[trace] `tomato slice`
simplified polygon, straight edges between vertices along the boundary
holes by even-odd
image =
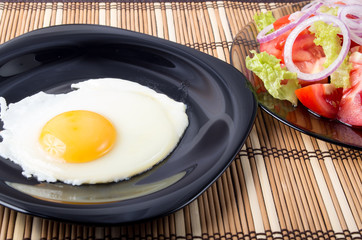
[[[317,73],[323,70],[324,68],[323,64],[325,60],[325,55],[322,47],[314,44],[315,37],[312,33],[307,34],[299,35],[296,40],[293,46],[292,54],[292,58],[294,63],[298,68],[301,72],[308,73]],[[314,83],[316,82],[305,81],[299,80],[300,84],[303,86],[309,85],[310,83]],[[328,79],[326,78],[318,82],[321,83],[327,83]]]
[[[341,100],[338,115],[338,119],[342,122],[352,126],[362,126],[362,52],[356,51],[351,54],[350,59],[351,64],[352,63],[353,67],[350,74],[351,87],[344,90],[342,99]]]
[[[362,46],[358,45],[357,46],[351,47],[350,52],[351,50],[351,53],[355,52],[359,52],[362,53]],[[356,63],[362,64],[361,62],[357,62],[353,61]],[[355,56],[358,57],[360,56]]]
[[[290,32],[291,31],[287,31],[274,39],[270,41],[266,42],[260,44],[260,51],[262,52],[264,51],[270,54],[275,56],[282,61],[281,63],[285,62],[284,61],[283,56],[283,51],[285,42]],[[289,16],[291,15],[287,15],[283,17],[276,20],[273,24],[274,30],[276,30],[284,26],[289,23],[290,23]]]
[[[307,29],[299,34],[294,43],[292,51],[292,59],[295,64],[302,72],[307,73],[316,73],[321,71],[324,69],[323,64],[325,59],[325,55],[323,50],[321,46],[317,46],[314,42],[315,36]],[[284,64],[284,55],[283,55],[285,43],[288,36],[292,30],[289,30],[270,41],[260,44],[260,51],[264,51],[270,54],[275,56],[281,60],[281,64]],[[289,18],[290,14],[277,20],[273,23],[275,31],[276,30],[284,26],[290,22]],[[300,81],[300,85],[304,86],[309,84],[309,82]],[[326,79],[321,82],[327,82],[327,79]]]
[[[289,17],[290,15],[291,14],[284,16],[276,20],[273,24],[274,29],[276,30],[290,23]]]
[[[315,84],[306,86],[296,90],[295,92],[297,97],[302,104],[313,112],[321,116],[332,119],[336,118],[338,112],[340,101],[342,97],[342,88],[337,88],[332,84],[328,84],[317,83]]]
[[[284,61],[283,56],[283,52],[284,46],[287,36],[289,32],[285,32],[287,33],[282,34],[274,39],[260,44],[260,51],[262,52],[266,52],[269,54],[273,55],[279,59],[280,59],[282,64]]]

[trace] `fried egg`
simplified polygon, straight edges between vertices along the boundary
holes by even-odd
[[[188,120],[185,104],[174,100],[147,87],[131,81],[111,78],[86,80],[72,85],[73,91],[62,94],[49,94],[41,92],[25,98],[18,102],[7,105],[4,98],[0,98],[1,111],[0,116],[4,128],[0,133],[2,140],[0,144],[0,155],[21,166],[26,177],[35,177],[40,181],[54,182],[61,181],[72,185],[103,183],[123,180],[148,170],[168,156],[175,148],[188,125]]]

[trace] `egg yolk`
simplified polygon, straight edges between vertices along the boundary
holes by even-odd
[[[49,120],[44,126],[41,132],[39,139],[40,144],[45,151],[51,155],[65,160],[66,162],[73,163],[82,163],[94,160],[108,153],[112,148],[116,139],[116,130],[110,121],[101,115],[94,112],[82,110],[75,110],[62,113]]]

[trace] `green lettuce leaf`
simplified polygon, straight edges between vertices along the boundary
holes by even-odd
[[[338,56],[341,49],[341,41],[337,35],[340,31],[339,27],[332,26],[334,25],[332,24],[328,24],[322,21],[319,21],[314,23],[310,29],[310,31],[314,33],[316,38],[314,41],[315,44],[321,46],[323,49],[326,56],[326,59],[323,65],[326,68],[335,61],[335,60]]]
[[[350,87],[350,72],[352,68],[352,64],[348,61],[349,59],[349,55],[347,55],[342,64],[331,74],[330,79],[331,83],[335,85],[338,88],[343,87],[341,88],[346,88]]]
[[[263,29],[276,21],[276,20],[272,14],[272,12],[271,11],[267,11],[266,13],[261,12],[260,14],[255,14],[254,16],[254,20],[257,27],[257,29],[259,32],[263,30]]]
[[[320,7],[319,10],[322,13],[329,14],[335,16],[339,15],[338,14],[338,7],[329,7],[325,5],[324,5]]]
[[[255,55],[251,59],[248,55],[246,58],[246,67],[257,75],[263,82],[265,87],[271,95],[275,98],[282,100],[286,100],[290,101],[293,105],[297,105],[298,100],[295,94],[296,89],[300,88],[297,77],[297,74],[289,71],[281,67],[280,63],[280,59],[276,58],[276,57],[265,52],[258,53],[254,50],[249,51]],[[281,84],[282,80],[288,80],[286,84]]]
[[[342,47],[341,46],[341,38],[337,35],[340,31],[339,27],[336,27],[332,24],[328,24],[322,21],[317,22],[313,23],[309,30],[315,34],[316,38],[314,41],[315,44],[321,46],[326,56],[326,59],[323,65],[326,68],[334,62],[338,56]],[[351,67],[348,61],[349,55],[346,58],[340,66],[331,76],[331,82],[337,87],[348,87],[350,84],[349,78],[349,74]]]

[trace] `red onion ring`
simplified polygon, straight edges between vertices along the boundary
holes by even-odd
[[[346,6],[342,7],[339,13],[339,17],[349,28],[354,29],[352,28],[358,29],[362,29],[361,24],[360,26],[362,15],[362,5],[348,5],[350,6]],[[347,15],[352,15],[357,18],[348,18]]]
[[[359,0],[319,0],[322,1],[324,5],[331,7],[337,7],[345,5],[362,5],[361,1]]]
[[[313,4],[308,8],[306,9],[304,14],[298,19],[279,29],[267,35],[266,34],[275,27],[271,24],[263,29],[262,32],[261,30],[257,36],[258,43],[262,43],[267,42],[272,40],[284,33],[290,30],[302,22],[317,11],[319,7],[323,5],[321,2],[316,2],[318,3]]]
[[[362,45],[362,38],[360,37],[362,29],[361,23],[362,13],[362,5],[348,5],[350,6],[345,6],[341,9],[339,13],[339,17],[346,25],[350,32],[350,36],[353,41],[360,45]],[[352,19],[347,17],[348,14],[350,14],[358,18]]]
[[[347,55],[349,50],[351,41],[350,42],[349,32],[345,24],[340,20],[336,17],[329,15],[322,14],[310,18],[303,22],[294,29],[290,34],[287,39],[285,43],[284,50],[284,58],[285,64],[288,70],[292,72],[296,72],[299,79],[307,81],[317,81],[325,78],[335,71],[341,64]],[[292,59],[292,49],[295,41],[299,34],[305,29],[317,21],[323,21],[329,23],[333,23],[339,27],[343,36],[343,44],[340,52],[338,56],[334,62],[327,68],[318,73],[312,74],[304,73],[299,70],[294,63]]]
[[[304,7],[301,8],[301,12],[303,12],[307,11],[312,7],[313,7],[314,4],[316,4],[316,2],[321,2],[323,5],[322,1],[323,3],[323,0],[318,0],[320,1],[312,1],[304,6]]]
[[[352,30],[350,33],[351,40],[352,40],[359,45],[362,45],[362,39],[361,35],[355,34]]]

